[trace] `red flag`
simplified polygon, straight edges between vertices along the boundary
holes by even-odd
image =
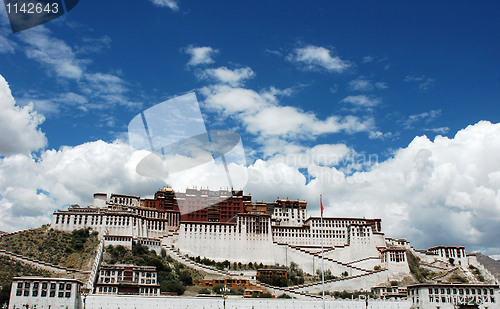
[[[323,217],[323,213],[324,209],[322,201],[322,197],[320,197],[321,212],[321,217]]]

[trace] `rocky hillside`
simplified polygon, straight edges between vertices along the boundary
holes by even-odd
[[[479,263],[480,263],[489,271],[495,276],[498,281],[500,281],[500,262],[497,261],[489,257],[478,252],[477,254],[476,252],[476,257]]]

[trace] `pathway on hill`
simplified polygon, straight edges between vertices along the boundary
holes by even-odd
[[[20,255],[1,249],[0,250],[0,254],[14,260],[16,260],[34,267],[40,268],[51,272],[69,274],[73,273],[87,274],[91,273],[88,271],[83,271],[75,269],[63,267],[55,265],[34,259]]]

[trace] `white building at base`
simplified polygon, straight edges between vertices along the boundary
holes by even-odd
[[[74,279],[56,278],[30,277],[15,277],[13,280],[10,297],[9,308],[34,308],[38,309],[61,308],[72,308],[79,309],[83,308],[82,294],[83,282]]]

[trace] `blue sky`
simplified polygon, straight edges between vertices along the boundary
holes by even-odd
[[[3,85],[3,123],[0,127],[0,196],[0,230],[13,230],[37,226],[48,222],[53,211],[74,203],[89,204],[95,191],[149,196],[164,183],[160,179],[143,179],[133,171],[139,156],[128,148],[127,127],[132,118],[145,109],[176,96],[195,91],[208,129],[229,129],[240,133],[245,150],[250,183],[244,188],[257,200],[271,201],[280,196],[308,200],[310,213],[318,215],[318,194],[325,195],[326,215],[382,217],[387,236],[408,238],[418,249],[438,245],[465,245],[469,251],[480,250],[493,256],[500,256],[497,227],[500,220],[500,136],[499,119],[500,75],[498,2],[454,2],[450,1],[388,2],[359,1],[339,2],[255,2],[248,3],[159,0],[107,1],[82,0],[71,12],[49,23],[13,35],[4,8],[0,8],[0,73],[9,85]],[[337,176],[339,181],[326,181],[322,175]],[[264,179],[289,179],[271,185]],[[290,160],[301,156],[307,159],[301,164]]]

